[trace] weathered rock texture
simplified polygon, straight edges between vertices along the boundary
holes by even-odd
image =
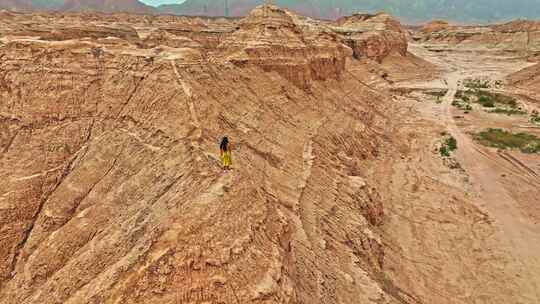
[[[382,206],[376,190],[366,185],[359,173],[377,154],[384,134],[381,97],[350,75],[340,81],[312,82],[310,95],[279,75],[254,65],[239,68],[228,63],[200,63],[178,50],[156,54],[132,48],[111,50],[94,42],[5,40],[2,46],[2,142],[1,175],[3,179],[1,205],[2,236],[1,297],[3,303],[103,302],[142,303],[179,301],[184,302],[317,302],[321,296],[336,299],[338,294],[351,303],[365,287],[361,297],[390,298],[363,269],[381,270],[385,253],[374,229],[382,223]],[[221,173],[216,160],[216,142],[223,133],[238,139],[234,173]],[[352,261],[365,255],[361,266]],[[355,89],[355,96],[346,95],[350,89]],[[319,221],[327,213],[329,221]]]
[[[335,28],[336,32],[340,33],[344,40],[354,51],[354,57],[359,59],[365,57],[376,60],[380,62],[389,55],[393,53],[405,56],[407,53],[407,38],[405,32],[401,27],[400,23],[389,15],[384,13],[374,15],[360,14],[341,18],[336,22],[339,27]]]
[[[444,20],[434,20],[429,22],[423,26],[421,26],[417,29],[419,30],[424,34],[431,34],[435,32],[439,32],[445,30],[446,30],[451,27],[450,23]]]
[[[457,26],[442,22],[433,22],[426,25],[416,36],[416,40],[434,43],[444,43],[456,45],[496,48],[504,50],[531,51],[540,51],[540,22],[536,21],[517,20],[508,23],[485,26]]]
[[[331,78],[339,79],[344,72],[346,59],[352,55],[352,51],[339,40],[337,36],[327,32],[318,32],[315,39],[304,34],[289,12],[271,5],[257,7],[244,19],[240,22],[238,30],[228,37],[219,47],[225,54],[224,59],[238,66],[257,66],[268,72],[275,71],[299,86],[303,88],[309,88],[312,81],[317,80],[325,80]]]
[[[162,46],[166,46],[174,48],[188,48],[199,49],[203,47],[201,44],[187,37],[183,36],[179,36],[172,34],[165,30],[161,29],[157,29],[152,31],[145,37],[144,42],[145,46],[151,48]]]
[[[212,20],[124,15],[13,15],[0,19],[0,303],[475,303],[510,303],[519,298],[520,286],[502,271],[506,259],[484,237],[493,228],[458,189],[436,183],[424,172],[405,169],[393,175],[394,166],[418,141],[395,121],[402,109],[386,92],[380,65],[367,56],[358,61],[326,23],[307,20],[272,6],[258,8],[244,20]],[[218,141],[225,134],[233,140],[233,172],[221,172],[218,156]],[[66,21],[87,25],[90,29],[54,36],[35,34],[41,27],[61,28]],[[95,27],[111,29],[124,24],[111,38],[95,34]],[[174,34],[185,24],[187,35]],[[374,50],[377,58],[386,52]]]

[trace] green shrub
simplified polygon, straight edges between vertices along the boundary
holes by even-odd
[[[439,149],[439,153],[444,157],[449,157],[453,151],[457,150],[457,141],[454,137],[450,136],[446,138],[443,143]]]
[[[495,103],[493,99],[486,95],[480,95],[478,99],[478,103],[482,105],[484,107],[488,107],[490,108],[495,107]]]
[[[461,110],[466,111],[471,111],[472,109],[471,105],[466,101],[462,100],[454,99],[452,103],[452,107],[453,106]]]
[[[450,152],[448,150],[445,146],[441,146],[439,150],[439,151],[441,155],[441,156],[445,157],[449,157],[450,156]]]
[[[517,115],[526,114],[526,112],[521,109],[517,100],[513,97],[502,94],[479,89],[468,89],[467,91],[459,90],[455,96],[456,98],[452,104],[454,106],[466,111],[472,110],[472,107],[466,105],[472,102],[477,103],[486,108],[498,108],[490,112],[512,115]]]
[[[447,94],[448,90],[437,90],[433,91],[426,91],[425,94],[432,96],[439,97],[443,97]]]
[[[457,140],[453,137],[449,137],[446,141],[446,145],[450,151],[454,151],[457,150]]]
[[[474,89],[483,88],[485,89],[490,87],[490,82],[489,80],[477,79],[466,79],[464,82],[464,86],[468,88]]]
[[[511,115],[524,115],[528,113],[526,112],[521,110],[511,109],[495,108],[497,109],[491,110],[488,112],[490,113],[505,114],[510,116]]]
[[[481,90],[476,92],[480,103],[480,99],[483,99],[485,101],[489,100],[494,103],[502,105],[507,106],[513,109],[518,108],[519,105],[515,98],[505,95]]]
[[[533,113],[531,115],[530,121],[531,123],[540,124],[540,115],[537,111],[533,111]]]
[[[540,141],[533,141],[535,142],[531,142],[521,149],[525,153],[540,153]]]
[[[479,142],[484,145],[497,148],[504,149],[509,148],[514,149],[518,149],[525,153],[536,153],[540,152],[540,139],[534,135],[526,133],[513,133],[500,129],[495,129],[491,128],[476,134],[474,138]]]

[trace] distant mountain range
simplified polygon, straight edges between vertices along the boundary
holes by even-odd
[[[435,19],[448,19],[458,21],[489,22],[521,18],[540,19],[540,0],[399,0],[275,0],[271,2],[280,6],[288,8],[301,14],[318,18],[333,19],[345,15],[350,15],[357,12],[371,12],[384,11],[408,21],[423,21]],[[227,14],[231,16],[239,16],[244,15],[255,6],[264,3],[264,0],[188,0],[182,4],[172,5],[163,5],[158,8],[161,12],[186,15],[205,15],[222,16]]]
[[[141,2],[137,0],[65,0],[63,5],[62,10],[71,11],[81,11],[90,10],[94,11],[115,12],[120,11],[124,12],[143,13],[154,13],[154,8],[146,5]]]
[[[19,11],[40,10],[77,11],[96,11],[109,13],[116,12],[143,13],[148,14],[157,13],[157,10],[153,7],[144,4],[137,0],[0,0],[0,9],[6,9]]]
[[[301,14],[317,18],[332,19],[358,12],[368,12],[385,11],[402,19],[409,22],[419,22],[434,19],[445,19],[466,22],[490,22],[520,18],[540,19],[540,0],[397,0],[276,0],[272,2],[280,6],[288,8]],[[244,15],[256,6],[266,2],[262,0],[188,0],[181,4],[163,5],[156,7],[148,6],[137,0],[0,0],[0,8],[4,8],[16,10],[48,9],[74,11],[91,10],[109,12],[162,13],[183,15],[240,16]]]
[[[0,0],[0,8],[4,9],[15,10],[27,10],[31,8],[32,8],[32,1],[30,0]]]

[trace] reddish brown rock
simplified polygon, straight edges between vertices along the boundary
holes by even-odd
[[[451,27],[450,23],[446,21],[442,20],[434,20],[421,27],[420,31],[425,34],[429,34],[434,32],[438,32],[446,29],[450,27]]]
[[[336,36],[331,33],[320,33],[317,40],[306,40],[299,24],[295,22],[295,18],[291,13],[272,5],[266,5],[258,7],[239,23],[239,29],[230,35],[219,47],[224,52],[224,59],[238,66],[257,66],[268,72],[275,71],[284,77],[290,80],[300,87],[308,89],[312,80],[324,80],[330,78],[339,79],[345,69],[345,60],[353,54],[348,47],[342,44]]]
[[[0,303],[319,303],[450,303],[466,294],[472,302],[509,303],[521,300],[520,284],[506,284],[514,279],[504,252],[494,250],[490,225],[459,188],[434,180],[420,164],[438,165],[442,162],[431,152],[431,138],[415,137],[430,126],[388,95],[386,63],[391,60],[398,67],[405,65],[401,42],[384,42],[374,55],[357,60],[330,23],[297,16],[273,6],[259,8],[244,20],[192,18],[162,16],[40,13],[31,15],[9,13],[0,23]],[[225,134],[233,141],[233,171],[222,172],[218,143]],[[43,40],[32,33],[44,28],[59,31],[66,24],[87,30],[72,35],[73,40],[59,34]],[[90,35],[96,28],[113,28],[133,29],[138,37]],[[399,33],[391,21],[379,28],[369,25],[369,31]],[[399,156],[409,153],[420,160],[417,164]],[[480,294],[476,288],[489,281]]]
[[[404,56],[407,54],[407,38],[406,31],[403,30],[399,22],[387,14],[382,13],[374,15],[361,14],[340,18],[337,22],[337,26],[333,29],[341,35],[345,43],[353,49],[355,58],[359,59],[364,58],[372,59],[381,62],[383,59],[391,54],[398,54]]]
[[[144,44],[148,47],[153,48],[161,45],[176,48],[192,48],[196,49],[202,47],[202,45],[193,40],[186,37],[177,36],[168,32],[164,30],[159,29],[151,32],[144,40]]]
[[[139,29],[144,32],[148,30],[152,31],[158,28],[175,36],[184,37],[188,38],[203,46],[206,50],[215,49],[222,42],[233,32],[237,29],[236,23],[236,19],[215,18],[195,17],[171,16],[147,16],[146,19],[151,21],[149,25],[148,22],[140,21],[141,26]]]
[[[274,7],[276,18],[261,19],[257,12],[220,49],[208,54],[183,44],[174,45],[175,38],[161,29],[165,23],[155,18],[151,27],[143,18],[126,16],[68,15],[70,22],[80,18],[89,24],[107,26],[115,22],[130,20],[143,39],[139,44],[122,39],[97,36],[68,40],[40,39],[7,35],[0,37],[0,177],[3,181],[0,188],[0,303],[70,303],[107,302],[138,303],[212,301],[249,303],[271,298],[273,302],[316,302],[319,294],[327,292],[319,279],[328,275],[336,278],[323,284],[339,292],[329,298],[364,299],[381,296],[377,283],[362,271],[380,271],[385,251],[375,230],[382,221],[381,199],[369,182],[350,182],[349,175],[359,177],[384,141],[376,133],[385,132],[384,99],[365,84],[372,84],[368,72],[355,75],[345,72],[345,60],[353,53],[332,34],[306,34],[284,12]],[[217,140],[227,133],[238,146],[233,155],[235,170],[226,175],[218,164]],[[59,25],[54,14],[41,16],[51,28]],[[261,28],[276,33],[267,37],[253,31]],[[365,256],[365,265],[355,264],[353,256]],[[363,70],[362,64],[352,60],[348,66]],[[356,282],[365,282],[371,286],[368,290]],[[344,230],[330,227],[344,225],[351,227]],[[309,91],[297,87],[308,82]],[[18,27],[21,18],[7,26]],[[45,26],[36,21],[30,28]],[[273,57],[284,61],[271,62]]]

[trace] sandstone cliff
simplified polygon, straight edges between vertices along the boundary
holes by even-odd
[[[359,14],[348,17],[340,18],[337,22],[338,28],[335,28],[336,32],[340,33],[345,41],[354,51],[354,56],[358,59],[366,57],[380,62],[386,57],[393,53],[405,56],[407,52],[407,40],[405,32],[397,20],[386,14],[381,13],[376,15]]]
[[[403,44],[370,44],[368,55],[354,58],[351,50],[327,23],[305,19],[273,6],[260,7],[241,21],[122,15],[70,14],[11,15],[0,20],[0,265],[0,303],[410,303],[453,303],[460,296],[507,304],[520,289],[504,284],[513,278],[503,272],[504,256],[493,262],[476,266],[478,261],[495,259],[488,241],[483,238],[492,229],[478,210],[469,205],[463,194],[450,187],[433,183],[427,176],[412,176],[398,197],[388,190],[403,180],[393,180],[392,165],[415,139],[394,120],[403,110],[386,91],[387,84],[376,61],[405,58]],[[218,141],[224,134],[231,137],[235,146],[232,172],[223,173],[218,162]],[[444,274],[447,269],[473,268],[475,275]],[[66,21],[86,29],[62,32]],[[50,28],[63,34],[40,35],[39,28]],[[479,292],[476,287],[495,276],[499,277]],[[408,196],[425,205],[409,206]],[[440,200],[440,192],[451,201]]]
[[[360,174],[379,153],[385,141],[384,99],[364,82],[365,75],[346,73],[346,60],[352,53],[331,34],[306,42],[299,29],[285,12],[271,7],[268,17],[256,10],[215,50],[201,52],[192,41],[156,30],[148,32],[149,24],[138,19],[131,28],[144,28],[145,35],[124,35],[122,30],[109,39],[90,31],[69,31],[70,35],[35,35],[40,23],[21,33],[17,21],[4,28],[0,46],[0,110],[1,138],[0,175],[3,181],[0,191],[1,252],[0,271],[0,303],[68,303],[239,302],[318,302],[325,298],[350,302],[371,298],[393,301],[377,275],[384,266],[384,249],[377,230],[383,219],[382,203],[378,193]],[[236,140],[235,171],[222,174],[217,161],[217,140],[225,134]],[[365,71],[359,63],[349,62],[349,69]],[[50,27],[55,27],[55,15],[44,18]]]
[[[344,72],[346,59],[352,55],[352,51],[340,42],[336,35],[326,32],[316,32],[317,37],[312,39],[303,33],[302,29],[295,21],[291,13],[272,5],[258,7],[239,23],[239,29],[230,35],[219,47],[225,54],[224,59],[239,66],[246,66],[253,65],[261,67],[266,71],[276,71],[281,75],[303,88],[309,88],[312,80],[325,80],[329,78],[339,79]]]
[[[428,24],[421,30],[421,34],[417,35],[417,40],[434,43],[446,43],[454,45],[460,45],[472,47],[482,47],[495,48],[505,50],[528,51],[540,51],[540,22],[536,21],[517,20],[508,23],[485,26],[463,26],[451,25],[443,23],[432,23]]]

